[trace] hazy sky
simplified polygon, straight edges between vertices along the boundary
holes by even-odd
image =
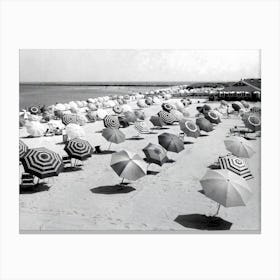
[[[135,81],[215,81],[238,80],[241,78],[260,78],[260,52],[257,50],[194,50],[20,50],[20,82],[76,82]]]

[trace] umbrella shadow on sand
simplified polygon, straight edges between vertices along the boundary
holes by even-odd
[[[109,150],[101,150],[92,154],[95,155],[101,155],[112,154],[116,152],[117,151]]]
[[[184,145],[187,145],[194,144],[194,142],[188,141],[184,141]]]
[[[33,187],[26,188],[22,188],[20,185],[20,194],[30,194],[46,191],[48,191],[50,188],[47,183],[43,182],[42,182],[38,184],[37,184]]]
[[[219,217],[209,216],[204,215],[200,214],[190,214],[186,215],[178,215],[174,221],[187,228],[197,229],[202,230],[230,230],[232,223],[229,222]]]
[[[129,137],[131,138],[126,138],[126,140],[142,140],[145,138],[141,137]]]
[[[79,166],[64,167],[63,172],[62,170],[63,173],[74,172],[83,170],[81,166],[77,165]]]
[[[156,171],[148,170],[147,173],[147,175],[156,175],[160,172]]]
[[[164,130],[171,129],[169,127],[152,127],[151,130]]]
[[[128,193],[133,191],[136,190],[136,189],[128,185],[128,183],[121,183],[123,184],[109,185],[105,186],[101,186],[94,188],[90,189],[91,192],[97,194],[117,194]]]
[[[209,136],[209,134],[200,134],[199,137],[205,137]]]

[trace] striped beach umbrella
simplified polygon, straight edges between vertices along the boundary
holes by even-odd
[[[146,159],[148,163],[153,163],[162,166],[168,160],[166,151],[162,146],[150,143],[144,148],[143,147],[143,151],[146,157]]]
[[[38,148],[29,149],[22,159],[22,163],[26,172],[27,172],[38,177],[38,178],[43,179],[48,177],[57,176],[63,169],[63,162],[60,156],[56,153],[52,151],[42,147]]]
[[[246,180],[252,179],[253,178],[252,174],[249,169],[245,161],[244,160],[233,155],[226,155],[228,156],[221,157],[218,159],[221,169],[226,169],[231,171],[242,177]]]
[[[214,129],[212,123],[208,120],[203,117],[201,117],[196,119],[196,124],[199,128],[201,130],[206,132],[210,132]]]
[[[117,144],[124,142],[126,137],[124,133],[118,129],[114,128],[104,128],[102,132],[102,136],[109,142]]]
[[[150,118],[150,122],[156,127],[163,127],[165,124],[162,119],[158,116],[151,116]]]
[[[123,108],[119,105],[116,105],[113,107],[113,111],[117,114],[121,114],[123,112]]]
[[[164,111],[169,112],[173,109],[175,108],[170,104],[168,103],[163,103],[161,106]]]
[[[38,114],[40,110],[38,106],[32,106],[29,108],[29,112],[32,114]]]
[[[119,128],[120,126],[120,124],[117,116],[111,115],[106,115],[103,120],[104,124],[105,127],[108,128]]]
[[[218,115],[214,110],[211,110],[204,113],[205,118],[211,122],[212,123],[219,124],[221,121],[220,117]]]
[[[161,110],[163,111],[158,112],[158,116],[161,118],[164,123],[170,125],[177,121],[176,117],[169,112],[165,111]]]
[[[110,165],[113,170],[118,174],[118,176],[123,178],[124,179],[132,180],[134,181],[146,175],[147,167],[147,165],[139,155],[128,151],[127,150],[123,150],[121,151],[113,154],[112,156]]]
[[[205,195],[211,199],[215,201],[220,205],[223,205],[224,207],[228,207],[245,206],[252,194],[252,192],[246,180],[242,177],[236,174],[229,170],[208,170],[204,177],[200,180],[200,184],[202,185]]]
[[[19,140],[19,158],[22,159],[24,155],[25,155],[29,148],[28,147],[22,140]]]
[[[147,133],[149,132],[149,128],[145,122],[143,121],[136,121],[134,125],[134,127],[137,131],[137,132],[141,134],[143,133]]]
[[[200,129],[198,127],[192,120],[182,119],[179,123],[180,129],[189,137],[191,137],[196,138],[200,136]]]
[[[260,131],[261,129],[261,122],[260,118],[257,115],[251,114],[248,115],[242,118],[243,121],[246,127],[255,132],[256,131]]]
[[[177,136],[173,134],[169,133],[163,133],[158,136],[158,138],[159,144],[163,147],[168,151],[169,151],[177,153],[182,152],[180,151],[184,150],[184,144],[182,140]]]
[[[75,138],[66,142],[64,149],[69,156],[69,157],[77,159],[82,161],[85,160],[91,156],[93,152],[93,148],[92,147],[88,141],[77,138]]]
[[[233,136],[225,140],[224,141],[224,142],[226,149],[234,155],[241,158],[250,158],[255,152],[255,151],[252,145],[249,141],[242,137],[237,136]]]
[[[71,114],[64,114],[62,117],[62,123],[65,125],[67,125],[71,123],[74,124],[78,124],[78,122],[77,115]]]

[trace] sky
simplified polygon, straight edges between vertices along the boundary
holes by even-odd
[[[234,81],[243,78],[260,78],[261,73],[260,60],[260,50],[69,50],[37,50],[25,49],[20,51],[20,82],[126,82],[183,81]]]

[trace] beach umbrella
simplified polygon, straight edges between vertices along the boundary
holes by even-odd
[[[29,148],[28,147],[22,140],[19,140],[19,159],[22,159],[24,155],[25,155]]]
[[[99,119],[103,120],[108,114],[106,110],[100,108],[100,109],[97,110],[97,115]]]
[[[176,101],[174,104],[175,108],[178,110],[183,109],[185,107],[183,103],[180,101]]]
[[[60,121],[62,120],[50,120],[48,123],[48,125],[52,126],[52,127],[60,129],[64,129],[65,127],[65,125]]]
[[[181,130],[189,137],[191,137],[196,138],[200,136],[200,129],[198,127],[192,120],[183,119],[179,121],[179,125]]]
[[[243,106],[243,107],[248,109],[250,106],[248,102],[244,100],[242,100],[240,101]]]
[[[200,181],[202,187],[205,195],[219,204],[218,209],[215,215],[217,215],[221,204],[225,207],[245,206],[247,202],[252,194],[252,192],[246,180],[242,177],[236,174],[229,170],[208,170],[207,172]]]
[[[92,157],[91,156],[93,152],[93,148],[88,141],[77,138],[75,138],[66,142],[64,149],[69,156],[69,157],[77,159],[83,161],[90,157]]]
[[[221,105],[225,106],[229,106],[228,102],[224,100],[222,100],[220,101]]]
[[[238,112],[243,106],[241,102],[237,101],[236,101],[232,103],[232,108],[236,111]]]
[[[85,137],[85,132],[83,128],[77,124],[76,124],[71,123],[66,126],[66,134],[68,137],[68,139],[79,138]]]
[[[246,160],[244,160],[233,155],[226,155],[228,156],[220,157],[219,157],[218,161],[220,165],[221,169],[226,169],[231,171],[242,177],[246,180],[252,179],[253,178],[252,174],[249,169],[245,161]]]
[[[26,125],[26,129],[28,134],[34,137],[38,137],[43,136],[44,132],[46,131],[46,127],[41,123],[37,121],[32,121],[27,124]]]
[[[207,104],[206,104],[202,107],[202,111],[204,114],[209,111],[212,110],[211,106]]]
[[[66,110],[66,109],[64,104],[59,103],[55,105],[55,110],[63,111]]]
[[[184,108],[179,111],[184,115],[182,116],[187,118],[190,117],[190,113],[187,108]]]
[[[129,123],[125,117],[119,116],[118,117],[118,118],[120,125],[121,128],[125,128],[129,126]]]
[[[242,119],[246,127],[255,132],[256,131],[260,131],[261,129],[261,121],[259,117],[255,115],[251,114],[250,114],[246,116],[242,116],[244,117]]]
[[[76,117],[77,123],[82,126],[83,126],[87,123],[87,119],[85,115],[81,114],[77,114]]]
[[[123,113],[129,112],[133,112],[133,110],[130,105],[125,104],[121,107],[123,108]]]
[[[147,133],[149,132],[149,128],[145,122],[143,121],[136,121],[134,125],[134,127],[137,131],[137,132],[141,134],[143,133]]]
[[[250,110],[252,113],[256,113],[261,114],[261,108],[256,106],[254,106],[250,108]]]
[[[27,112],[27,111],[23,109],[24,110],[21,110],[20,114],[19,112],[20,117],[26,120],[29,118],[30,114],[30,112]]]
[[[224,141],[224,142],[226,149],[234,155],[238,157],[245,158],[249,158],[255,153],[254,149],[252,145],[249,141],[242,137],[237,136],[233,136],[225,140]]]
[[[76,115],[72,114],[64,114],[62,117],[62,123],[65,125],[72,124],[70,123],[74,124],[78,124],[78,120]]]
[[[144,111],[140,110],[134,110],[134,113],[137,118],[137,119],[144,120],[145,120],[145,116],[146,118]]]
[[[153,163],[162,166],[168,160],[166,151],[162,146],[150,143],[145,147],[144,146],[143,151],[146,157],[146,159],[148,163]]]
[[[89,111],[86,115],[86,116],[90,122],[95,122],[97,119],[97,113],[94,111]]]
[[[175,108],[170,104],[168,103],[163,103],[161,106],[164,111],[169,112],[173,109]]]
[[[201,106],[197,106],[196,109],[199,113],[203,113],[203,107]]]
[[[208,111],[204,113],[205,119],[209,120],[212,123],[219,124],[221,122],[220,118],[217,113],[213,110],[209,110],[211,111]]]
[[[116,105],[113,107],[113,111],[117,114],[121,114],[123,112],[123,108],[119,105]]]
[[[97,110],[97,109],[96,105],[92,103],[88,103],[88,105],[87,105],[89,109],[93,111]]]
[[[165,124],[162,119],[158,116],[151,116],[150,118],[150,122],[156,127],[163,127]]]
[[[173,115],[170,113],[166,111],[162,110],[163,111],[158,112],[158,115],[162,120],[165,124],[169,124],[170,125],[177,121],[177,120],[174,115]]]
[[[39,114],[40,111],[38,106],[32,106],[29,108],[29,112],[32,114],[36,114],[34,115]]]
[[[145,99],[145,103],[149,106],[153,104],[153,102],[152,98],[149,98],[149,97]]]
[[[126,150],[122,150],[122,151],[112,154],[111,162],[110,165],[115,172],[121,177],[124,179],[132,180],[134,181],[146,175],[147,167],[146,163],[143,160],[138,154],[130,152]]]
[[[184,144],[182,140],[177,136],[173,134],[169,133],[163,133],[158,136],[158,138],[159,144],[163,147],[168,151],[169,151],[177,153],[182,152],[180,151],[184,150]]]
[[[173,109],[170,111],[170,115],[171,114],[175,117],[176,121],[181,121],[179,120],[183,119],[184,116],[179,110]]]
[[[119,128],[120,126],[120,124],[117,116],[112,115],[108,115],[106,116],[105,116],[104,120],[103,118],[104,126],[107,128]]]
[[[125,119],[130,123],[134,123],[137,119],[137,118],[134,113],[135,112],[126,111],[124,114]]]
[[[147,105],[145,101],[145,99],[140,99],[137,101],[137,105],[139,108],[143,108],[147,107]]]
[[[22,163],[26,172],[36,176],[41,179],[43,179],[48,177],[57,176],[63,169],[63,162],[60,156],[56,153],[48,149],[41,147],[37,148],[29,149],[22,159]]]
[[[211,132],[213,130],[213,126],[212,123],[203,117],[198,118],[196,120],[196,124],[199,128],[201,130],[207,132]]]
[[[109,142],[117,144],[121,143],[125,141],[125,134],[123,132],[116,128],[104,128],[102,132],[102,136]]]

